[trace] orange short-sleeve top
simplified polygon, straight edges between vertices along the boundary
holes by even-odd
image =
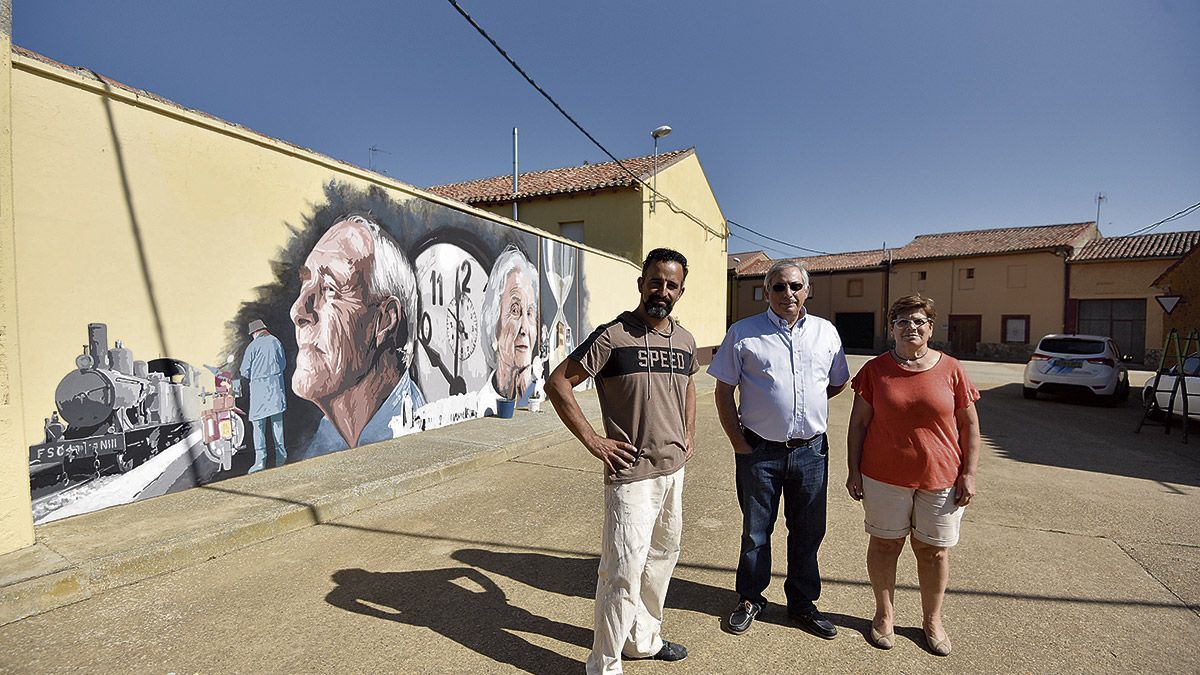
[[[867,362],[852,379],[852,389],[872,406],[873,414],[866,433],[860,467],[861,473],[875,480],[897,486],[928,490],[943,489],[954,485],[961,469],[962,457],[955,414],[979,399],[980,394],[970,381],[960,362],[949,355],[941,354],[938,363],[928,370],[915,372],[902,369],[888,352]]]

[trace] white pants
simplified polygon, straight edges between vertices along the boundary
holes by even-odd
[[[682,524],[682,498],[684,471],[683,467],[669,475],[605,487],[605,514],[601,557],[599,565],[595,605],[594,646],[586,664],[586,671],[591,675],[622,672],[621,656],[646,657],[655,655],[663,645],[660,633],[664,603],[670,578],[679,556]]]

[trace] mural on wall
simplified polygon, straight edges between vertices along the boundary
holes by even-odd
[[[363,190],[333,181],[326,186],[325,197],[299,225],[271,265],[277,281],[259,288],[227,324],[227,342],[216,366],[205,366],[212,380],[187,362],[170,357],[138,362],[120,340],[110,345],[105,323],[87,324],[88,343],[56,390],[55,412],[46,421],[44,442],[29,447],[35,522],[44,522],[496,413],[503,398],[522,406],[541,393],[548,371],[572,350],[582,310],[578,249],[421,199],[395,200],[377,186]]]
[[[579,326],[579,306],[578,295],[575,291],[575,282],[578,276],[577,249],[567,244],[544,238],[541,242],[542,315],[543,319],[541,330],[542,355],[545,362],[544,380],[574,349]]]

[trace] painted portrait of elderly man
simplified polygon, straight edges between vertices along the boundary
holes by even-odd
[[[300,291],[291,309],[298,351],[292,385],[295,394],[314,403],[324,415],[304,455],[309,457],[385,440],[414,431],[414,411],[426,402],[409,373],[415,334],[417,292],[413,268],[397,243],[370,218],[353,214],[336,222],[316,243],[299,269]]]
[[[538,276],[535,267],[519,249],[510,245],[505,248],[497,258],[489,274],[480,315],[480,341],[489,371],[488,379],[480,392],[477,411],[480,416],[495,414],[497,398],[515,399],[517,405],[525,405],[538,384],[535,377],[538,317]]]

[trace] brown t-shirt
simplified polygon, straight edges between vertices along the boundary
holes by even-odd
[[[628,442],[643,452],[632,466],[605,476],[606,483],[624,483],[673,473],[684,465],[686,445],[685,410],[686,393],[691,377],[699,369],[694,357],[696,348],[693,336],[672,319],[667,330],[660,332],[648,328],[634,312],[626,311],[615,320],[597,328],[569,357],[578,362],[595,379],[607,438]]]

